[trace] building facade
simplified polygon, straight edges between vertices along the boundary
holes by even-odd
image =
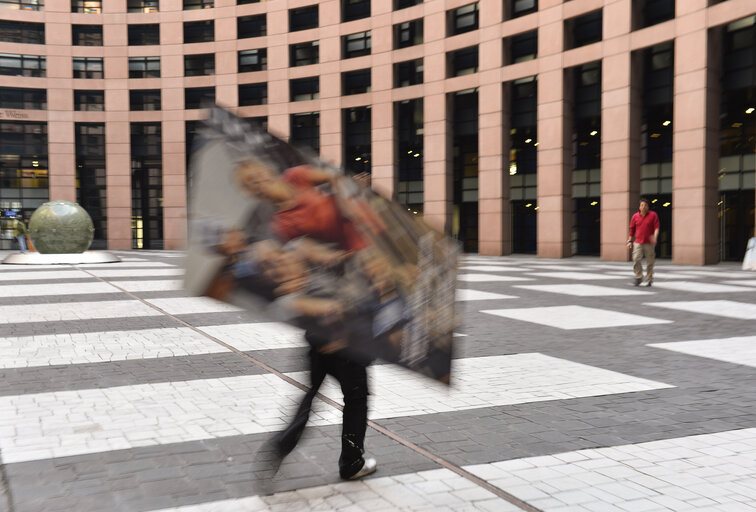
[[[39,204],[56,198],[77,201],[94,217],[96,248],[182,248],[186,241],[187,161],[207,101],[213,101],[289,140],[316,149],[324,159],[372,175],[373,187],[462,241],[466,250],[484,254],[535,253],[546,258],[597,254],[608,260],[626,260],[626,227],[641,195],[649,197],[662,222],[658,253],[679,263],[702,264],[742,257],[747,239],[754,231],[756,100],[756,1],[747,0],[323,0],[0,0],[0,211],[29,215]]]

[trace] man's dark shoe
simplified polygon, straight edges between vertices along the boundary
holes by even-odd
[[[344,479],[351,480],[356,480],[373,473],[377,468],[377,463],[375,458],[369,458],[364,460],[365,461],[361,469],[354,474]]]
[[[652,287],[652,281],[648,281],[645,285],[647,287]]]
[[[642,280],[643,279],[636,278],[634,281],[634,286],[638,287],[640,284]]]

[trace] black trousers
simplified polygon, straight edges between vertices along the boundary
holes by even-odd
[[[292,451],[301,437],[307,422],[314,398],[327,375],[333,376],[340,384],[344,399],[342,430],[342,447],[339,462],[340,476],[346,479],[358,472],[364,464],[364,442],[367,425],[367,404],[368,390],[366,365],[347,359],[337,353],[325,354],[312,347],[309,354],[310,365],[311,387],[300,404],[293,419],[286,429],[277,435],[275,441],[278,455],[282,458]]]

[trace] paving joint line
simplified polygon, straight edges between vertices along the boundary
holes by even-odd
[[[366,423],[376,431],[397,442],[426,458],[483,488],[502,499],[526,512],[542,512],[541,510],[533,506],[500,488],[495,486],[455,464],[406,439],[371,420]],[[159,307],[141,298],[119,286],[110,282],[105,279],[75,265],[74,267],[105,283],[118,289],[132,298],[170,318],[175,321],[253,363],[303,391],[307,392],[310,388],[261,361],[194,326]],[[343,406],[321,393],[316,394],[319,399],[337,409],[343,412]]]

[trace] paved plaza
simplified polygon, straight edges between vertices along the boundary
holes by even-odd
[[[0,266],[0,512],[141,512],[437,510],[635,512],[756,510],[756,272],[744,272],[735,263],[695,268],[658,262],[654,287],[632,287],[631,265],[581,257],[565,260],[467,255],[460,264],[458,297],[460,317],[450,389],[389,364],[371,366],[371,409],[366,448],[378,461],[378,471],[360,482],[340,482],[337,469],[340,440],[340,390],[328,381],[301,442],[271,482],[263,444],[285,421],[307,386],[306,345],[299,330],[206,298],[188,297],[181,288],[183,253],[170,251],[119,252],[120,264],[65,266]]]

